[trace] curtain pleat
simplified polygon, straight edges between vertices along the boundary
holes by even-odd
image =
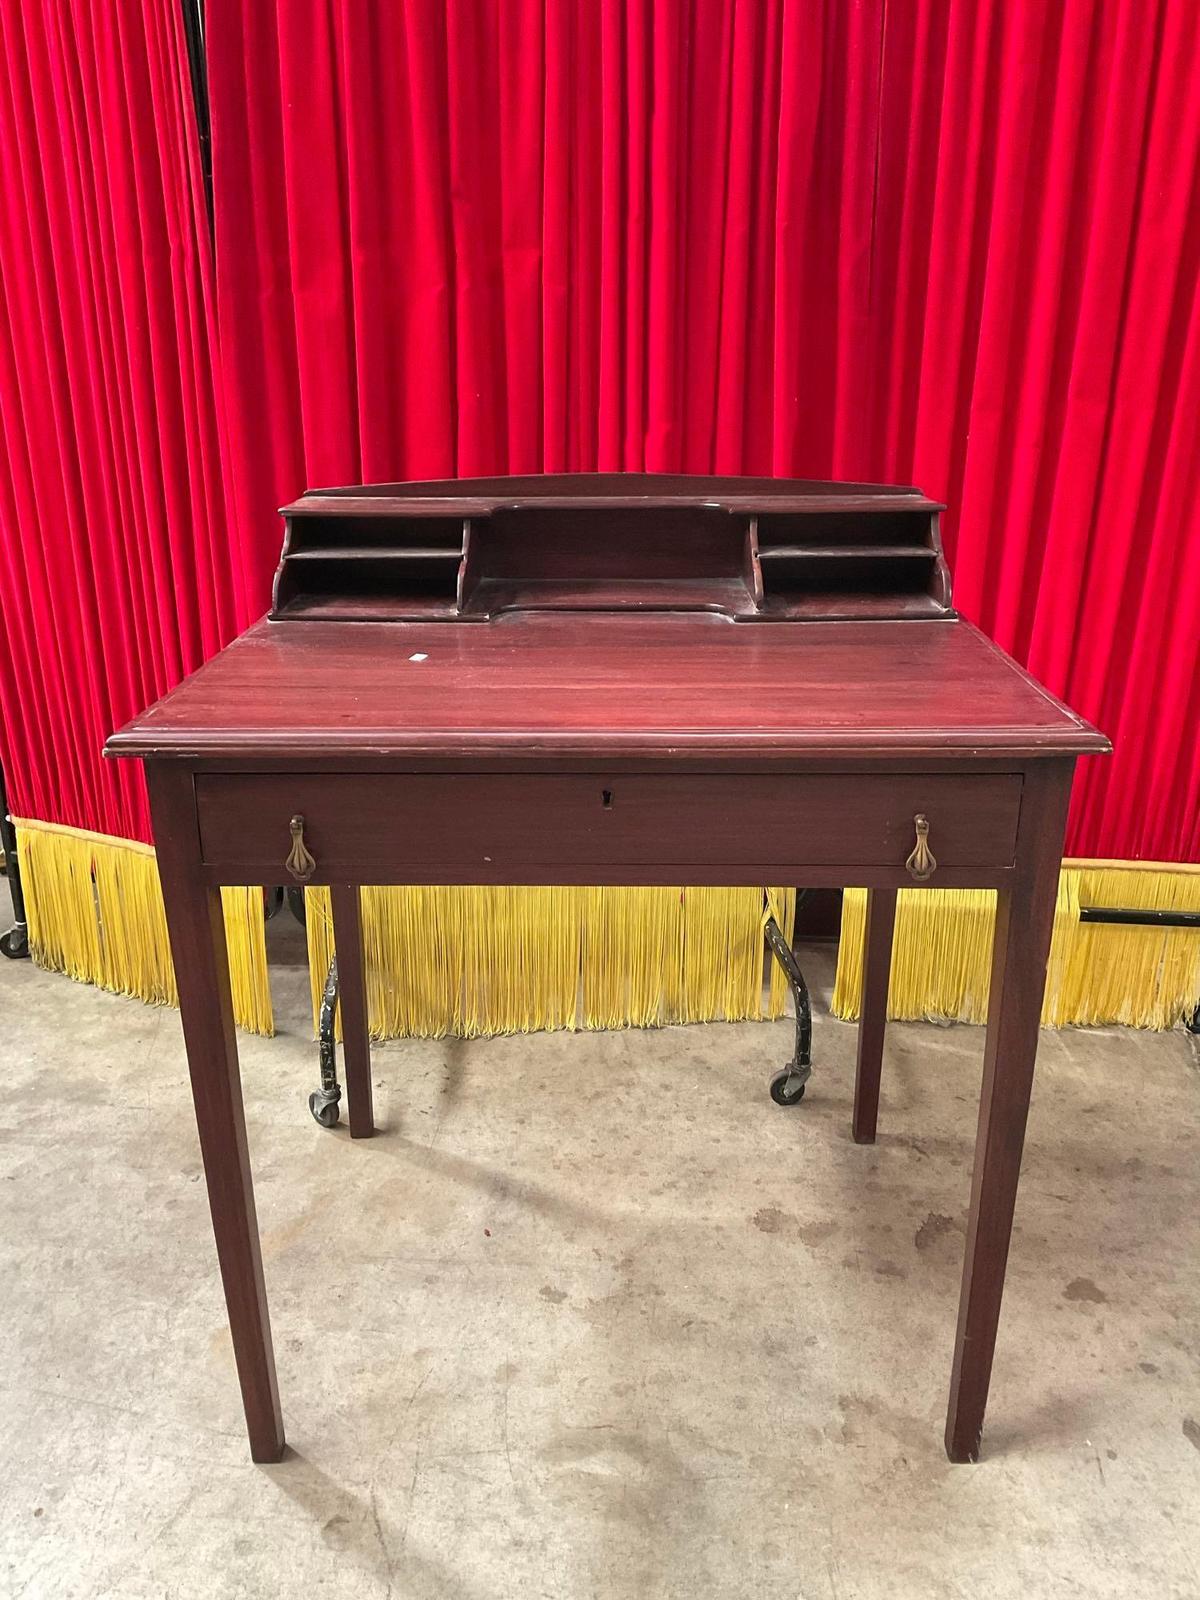
[[[1068,840],[1075,854],[1168,860],[1200,856],[1200,484],[1200,9],[1188,0],[1040,0],[1018,7],[991,0],[778,0],[406,0],[370,7],[353,0],[208,0],[217,249],[209,251],[181,24],[172,0],[0,1],[0,542],[8,655],[0,654],[0,746],[14,806],[25,814],[145,839],[148,824],[139,774],[98,758],[106,734],[265,608],[281,535],[275,507],[309,485],[490,472],[609,468],[780,473],[910,481],[949,502],[945,530],[959,608],[1116,739],[1115,757],[1081,764]]]

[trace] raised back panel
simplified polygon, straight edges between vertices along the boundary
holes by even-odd
[[[577,474],[556,477],[458,481],[311,492],[285,510],[287,530],[272,610],[274,620],[485,620],[515,610],[705,610],[739,620],[929,617],[951,615],[949,578],[941,553],[937,522],[939,506],[912,489],[781,480]]]
[[[480,576],[522,580],[659,579],[705,575],[731,577],[739,575],[748,519],[720,508],[701,506],[567,506],[503,508],[475,524],[480,542]]]

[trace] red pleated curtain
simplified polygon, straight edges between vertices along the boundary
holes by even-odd
[[[0,1],[0,751],[14,813],[132,837],[149,838],[144,787],[131,763],[103,763],[99,750],[109,731],[202,662],[236,631],[234,578],[221,451],[212,277],[186,58],[177,6],[156,0]]]
[[[1200,857],[1200,296],[1200,9],[1190,0],[910,0],[403,0],[383,7],[360,0],[208,0],[207,19],[214,150],[215,262],[207,254],[174,0],[3,9],[0,254],[6,459],[0,472],[0,552],[33,606],[30,677],[1,666],[6,760],[19,809],[125,832],[146,826],[131,779],[98,776],[100,733],[266,605],[281,531],[274,507],[309,484],[487,472],[601,468],[786,473],[912,481],[949,502],[946,533],[959,607],[1116,740],[1116,757],[1081,767],[1068,842],[1076,854],[1168,860]]]

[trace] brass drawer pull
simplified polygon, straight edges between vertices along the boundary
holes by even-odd
[[[286,868],[296,880],[302,883],[310,879],[316,868],[316,861],[305,845],[304,836],[304,816],[296,813],[291,819],[289,824],[292,841],[292,846],[286,861]]]
[[[904,864],[914,880],[921,881],[929,879],[937,869],[937,862],[928,845],[929,824],[925,814],[917,814],[914,818],[916,833],[916,845]]]

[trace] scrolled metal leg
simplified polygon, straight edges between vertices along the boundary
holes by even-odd
[[[342,1093],[337,1074],[334,1026],[338,992],[338,972],[336,956],[331,962],[323,993],[319,1016],[319,1054],[320,1088],[309,1095],[309,1108],[314,1118],[322,1127],[331,1128],[337,1124],[340,1115],[339,1106]]]
[[[764,924],[764,933],[771,950],[787,978],[793,1000],[796,1022],[795,1049],[793,1058],[783,1070],[775,1074],[770,1081],[770,1095],[775,1103],[785,1106],[795,1105],[803,1098],[806,1085],[812,1073],[811,1060],[811,1042],[812,1028],[810,995],[805,981],[791,948],[773,916],[768,916]]]
[[[15,830],[8,812],[2,772],[0,772],[0,845],[5,857],[5,874],[8,880],[15,922],[0,938],[0,954],[10,959],[25,959],[30,955],[25,908],[20,876]]]

